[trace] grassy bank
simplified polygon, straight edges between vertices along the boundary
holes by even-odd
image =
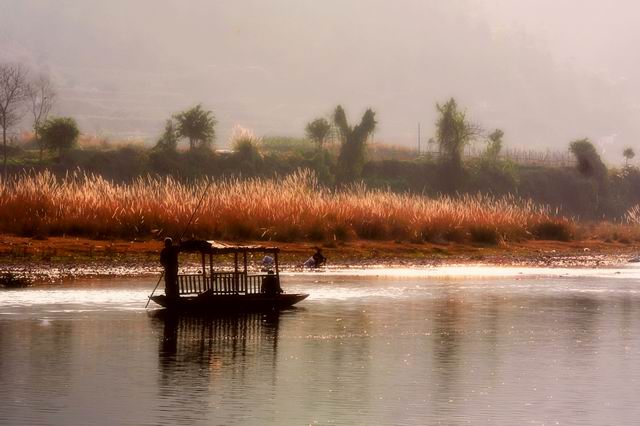
[[[50,171],[29,175],[24,174],[0,184],[0,233],[39,237],[68,235],[95,238],[147,238],[180,235],[203,193],[202,203],[188,232],[189,236],[230,240],[267,240],[284,242],[299,241],[331,242],[356,240],[403,241],[414,243],[469,243],[498,244],[503,242],[536,239],[570,240],[577,234],[576,224],[569,219],[555,215],[543,206],[512,197],[496,198],[482,195],[432,198],[413,194],[399,194],[386,190],[372,190],[359,185],[339,192],[319,186],[313,173],[300,171],[281,179],[233,179],[210,181],[204,178],[185,185],[172,178],[139,178],[130,183],[116,184],[98,176],[75,173],[58,180]]]
[[[566,242],[533,240],[489,246],[478,244],[467,244],[455,243],[444,244],[357,240],[346,242],[319,244],[328,259],[328,267],[341,269],[383,267],[425,267],[478,264],[502,266],[569,267],[604,267],[624,264],[639,255],[640,243],[605,242],[592,240]],[[0,235],[0,287],[11,287],[12,283],[23,284],[55,284],[63,281],[92,278],[112,278],[116,276],[149,277],[157,278],[161,270],[158,258],[163,242],[157,240],[137,241],[113,240],[100,240],[72,237],[52,237],[44,239]],[[316,243],[276,243],[281,249],[280,262],[284,271],[301,270],[302,263],[314,252]],[[180,261],[183,267],[197,271],[200,261],[198,256],[183,256]],[[262,260],[260,256],[250,259],[250,265],[259,266]]]

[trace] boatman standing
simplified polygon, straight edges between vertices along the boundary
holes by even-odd
[[[177,298],[179,295],[177,279],[178,273],[178,259],[179,247],[173,245],[171,238],[167,237],[164,241],[165,246],[160,253],[160,262],[164,269],[165,295],[170,298]]]

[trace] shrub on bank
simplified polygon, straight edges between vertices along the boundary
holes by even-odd
[[[574,234],[573,224],[566,220],[547,220],[549,221],[544,221],[537,224],[532,228],[532,232],[537,239],[545,240],[568,241],[572,239]]]

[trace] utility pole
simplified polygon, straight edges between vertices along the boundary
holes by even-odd
[[[420,155],[421,149],[421,125],[419,121],[418,123],[418,156]]]

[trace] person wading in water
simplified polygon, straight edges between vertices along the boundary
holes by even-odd
[[[308,268],[318,268],[326,264],[326,258],[322,253],[320,248],[316,247],[316,252],[308,259],[303,263],[303,267]]]
[[[320,248],[316,248],[316,253],[314,253],[312,257],[314,261],[314,268],[318,268],[322,266],[326,263],[326,258],[322,253]]]
[[[160,253],[160,262],[164,269],[165,295],[170,298],[177,298],[179,295],[177,279],[178,273],[178,259],[179,247],[173,245],[171,238],[165,238],[164,242],[165,246]]]

